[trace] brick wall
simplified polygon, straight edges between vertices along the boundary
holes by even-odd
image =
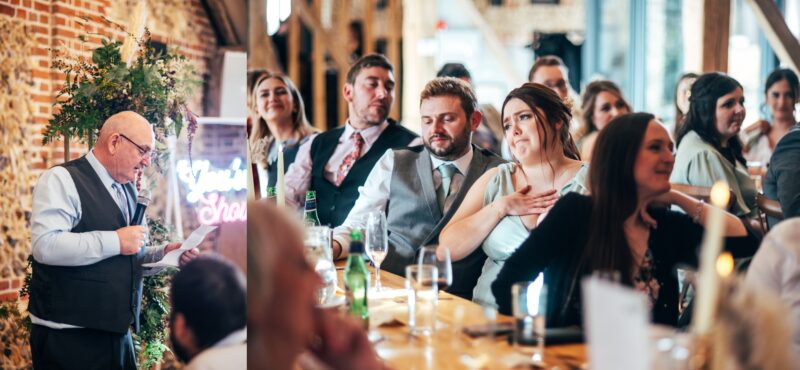
[[[33,111],[26,128],[32,149],[29,157],[28,167],[33,175],[27,187],[30,192],[40,171],[64,161],[63,143],[59,142],[46,146],[41,146],[42,132],[53,113],[52,100],[63,82],[64,75],[51,69],[52,59],[50,50],[55,49],[73,55],[90,57],[91,50],[101,45],[103,38],[122,40],[124,33],[108,20],[123,26],[128,25],[127,17],[133,13],[133,0],[0,0],[0,17],[24,24],[34,45],[31,51],[32,85],[31,99]],[[149,10],[147,25],[151,31],[153,40],[175,47],[193,61],[199,74],[204,78],[209,74],[208,61],[218,53],[216,37],[200,0],[174,1],[148,0]],[[0,277],[0,300],[15,299],[23,276]],[[197,95],[191,99],[190,108],[198,114],[203,114],[202,91],[198,91]],[[71,147],[71,157],[75,158],[85,153],[86,147],[73,143]],[[30,240],[23,240],[23,247],[30,251]],[[0,218],[0,225],[5,225],[10,221]],[[86,34],[85,42],[78,39]]]

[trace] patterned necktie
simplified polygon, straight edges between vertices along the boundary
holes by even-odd
[[[447,163],[441,165],[437,168],[441,175],[441,184],[437,191],[437,201],[440,206],[440,208],[444,213],[446,200],[450,192],[450,188],[453,176],[458,170],[453,164]]]
[[[126,196],[123,189],[121,185],[117,183],[113,183],[112,187],[115,191],[115,197],[118,205],[124,217],[126,225],[130,225],[130,218],[127,200]]]
[[[356,132],[352,135],[354,143],[354,147],[352,151],[346,156],[340,165],[337,172],[336,179],[336,184],[337,188],[341,184],[356,161],[360,158],[364,143],[364,140],[360,133]]]

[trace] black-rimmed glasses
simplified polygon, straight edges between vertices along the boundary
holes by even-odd
[[[146,149],[129,138],[125,135],[121,133],[119,135],[130,143],[136,147],[141,157],[143,158],[147,157],[152,156],[152,152],[153,153],[151,149]]]

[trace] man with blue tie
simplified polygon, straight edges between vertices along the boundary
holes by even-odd
[[[150,165],[155,136],[148,121],[137,113],[127,111],[113,115],[104,122],[95,147],[85,156],[49,169],[42,174],[34,190],[31,223],[32,252],[34,259],[30,286],[31,348],[34,369],[136,369],[135,356],[129,328],[134,322],[137,326],[144,270],[140,264],[161,260],[165,253],[180,247],[180,242],[158,247],[146,246],[146,228],[141,225],[130,225],[136,198],[134,183],[137,173]],[[198,255],[197,249],[182,253],[181,264],[185,263]]]

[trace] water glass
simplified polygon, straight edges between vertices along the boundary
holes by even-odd
[[[387,224],[385,214],[380,211],[374,211],[367,214],[364,219],[365,234],[365,248],[368,255],[375,267],[376,271],[376,277],[375,290],[381,291],[380,269],[380,265],[385,258],[388,252],[388,243]]]
[[[331,238],[331,229],[326,226],[308,226],[306,230],[305,238],[306,254],[308,260],[323,281],[323,285],[318,291],[317,295],[319,304],[325,304],[335,297],[335,293],[338,282],[338,278],[335,266],[332,259]]]
[[[530,356],[534,362],[542,362],[544,353],[546,304],[547,288],[544,283],[543,275],[540,273],[536,280],[516,283],[512,286],[512,310],[515,322],[513,337],[514,347],[519,351]]]
[[[410,333],[415,336],[431,336],[435,330],[435,325],[436,307],[438,294],[437,285],[438,274],[437,267],[432,265],[418,264],[406,266],[406,277],[405,284],[408,294],[408,325],[410,329]]]
[[[429,245],[420,249],[419,253],[418,264],[426,264],[436,266],[438,270],[437,282],[439,290],[445,290],[452,285],[453,278],[451,258],[450,256],[449,249],[445,248],[441,249],[443,255],[441,259],[437,255],[437,245]]]

